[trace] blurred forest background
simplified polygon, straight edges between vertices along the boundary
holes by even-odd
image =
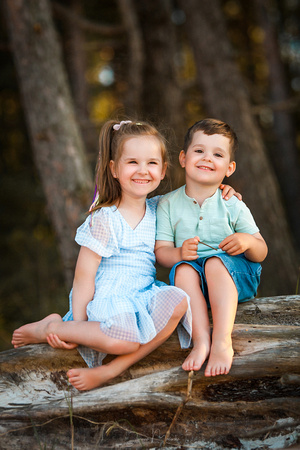
[[[110,118],[134,118],[150,120],[167,134],[173,162],[171,172],[172,190],[183,183],[183,176],[177,161],[185,130],[196,121],[206,117],[215,117],[228,122],[237,132],[240,142],[236,174],[229,180],[251,209],[259,227],[269,246],[269,255],[264,264],[259,296],[295,294],[299,280],[300,222],[300,178],[299,174],[300,122],[300,0],[115,0],[13,0],[2,0],[0,46],[1,62],[0,87],[0,198],[1,202],[0,255],[0,350],[9,349],[12,329],[26,322],[37,320],[54,311],[64,314],[68,308],[68,296],[78,249],[74,241],[76,227],[82,222],[93,196],[93,175],[97,156],[99,131],[103,122]],[[167,272],[158,267],[158,277],[167,281]]]

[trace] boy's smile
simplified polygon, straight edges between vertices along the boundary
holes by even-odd
[[[223,180],[225,176],[229,176],[235,171],[235,162],[230,160],[230,143],[229,138],[219,134],[207,135],[202,131],[197,131],[194,135],[191,143],[186,153],[182,150],[179,156],[180,165],[185,168],[186,174],[186,180],[187,184],[192,183],[209,186],[214,186],[218,187]]]

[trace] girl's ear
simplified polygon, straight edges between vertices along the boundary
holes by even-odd
[[[115,178],[117,178],[115,163],[112,159],[109,164],[112,175]]]
[[[185,160],[186,155],[184,151],[185,150],[181,150],[180,154],[179,155],[179,162],[182,168],[186,167],[185,166]]]
[[[226,173],[226,177],[229,177],[235,172],[236,168],[236,163],[235,161],[231,161],[229,164],[229,166]]]
[[[167,168],[167,163],[166,161],[163,165],[161,177],[161,180],[163,180],[166,174]]]

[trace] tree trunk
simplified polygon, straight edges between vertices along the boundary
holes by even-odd
[[[299,157],[296,142],[297,137],[295,128],[291,114],[287,111],[274,109],[273,113],[274,121],[274,139],[271,152],[272,162],[278,178],[286,207],[290,225],[299,251],[300,251],[300,174]],[[260,0],[256,0],[255,3],[258,21],[264,32],[264,46],[266,58],[269,68],[269,83],[270,100],[271,104],[277,104],[286,102],[289,98],[288,88],[283,65],[280,57],[280,53],[275,25],[270,16],[272,12],[270,2],[263,2]]]
[[[29,445],[32,428],[37,428],[40,441],[47,441],[47,445],[59,438],[60,449],[68,444],[71,413],[74,425],[75,443],[83,448],[90,448],[100,442],[105,448],[158,447],[164,442],[178,448],[183,445],[201,448],[245,449],[272,448],[273,443],[282,443],[281,448],[286,448],[296,441],[300,416],[299,411],[300,369],[299,363],[300,314],[300,295],[289,297],[261,298],[240,305],[233,333],[233,343],[235,354],[232,368],[228,376],[204,377],[204,368],[194,374],[188,374],[179,367],[189,350],[180,350],[178,339],[175,333],[163,345],[116,379],[108,386],[88,392],[80,393],[66,383],[65,371],[71,367],[85,367],[84,363],[77,351],[55,350],[46,345],[33,345],[0,353],[0,383],[2,388],[0,395],[1,442],[17,446],[19,437]],[[250,323],[242,323],[246,318]],[[164,438],[169,432],[169,439]]]
[[[143,78],[143,115],[152,120],[159,126],[163,128],[167,122],[170,128],[176,132],[176,136],[180,143],[182,142],[185,128],[184,121],[182,116],[183,104],[182,93],[178,85],[175,62],[177,49],[176,37],[173,25],[171,21],[171,8],[169,0],[165,1],[154,0],[150,2],[145,2],[135,1],[135,5],[144,39],[145,60]],[[172,147],[174,152],[173,159],[178,163],[178,154],[173,143]]]
[[[203,98],[208,116],[212,116],[228,122],[235,130],[239,138],[240,146],[237,157],[237,171],[230,180],[243,195],[244,200],[250,208],[269,247],[269,254],[263,265],[263,274],[261,286],[259,291],[260,295],[274,295],[294,293],[296,285],[298,263],[280,194],[279,188],[271,166],[267,158],[260,131],[252,116],[250,100],[245,88],[243,80],[233,59],[233,53],[228,39],[220,5],[218,0],[180,0],[180,4],[186,15],[186,28],[190,43],[193,49],[197,71],[197,77],[198,83],[202,90]]]
[[[76,257],[79,249],[74,242],[74,236],[76,228],[83,218],[91,197],[92,187],[92,177],[86,159],[80,134],[74,116],[74,111],[62,62],[60,49],[53,24],[48,0],[24,0],[12,1],[6,0],[4,2],[11,43],[15,60],[29,133],[36,163],[42,182],[48,206],[50,218],[54,225],[58,238],[60,250],[64,264],[67,283],[71,285]]]
[[[125,100],[125,106],[126,110],[130,115],[137,116],[141,115],[142,107],[143,78],[145,59],[144,45],[142,37],[142,33],[134,5],[132,0],[119,0],[118,4],[121,14],[123,23],[127,33],[128,39],[128,49],[129,53],[128,64],[128,85],[127,94]]]
[[[81,0],[71,0],[69,3],[69,9],[63,7],[59,8],[56,3],[54,6],[54,11],[62,23],[62,30],[63,44],[66,66],[77,119],[79,125],[89,161],[95,164],[98,147],[98,132],[90,119],[88,107],[89,99],[88,84],[86,79],[87,65],[87,55],[85,41],[85,31],[84,27],[80,26],[80,21],[74,20],[74,17],[82,18],[84,10]],[[64,12],[59,14],[62,10]]]

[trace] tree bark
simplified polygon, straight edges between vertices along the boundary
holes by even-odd
[[[236,157],[237,165],[237,171],[229,182],[233,183],[238,191],[242,193],[246,203],[250,208],[269,247],[269,254],[263,265],[263,274],[259,295],[270,295],[291,294],[295,292],[298,262],[286,216],[282,203],[279,187],[268,159],[259,128],[252,115],[250,100],[243,81],[233,57],[233,52],[228,39],[220,5],[218,0],[180,0],[180,4],[186,15],[186,31],[194,53],[198,82],[203,94],[203,99],[208,116],[216,117],[230,124],[236,132],[239,138],[240,148]]]
[[[92,185],[92,179],[89,167],[86,159],[81,138],[74,115],[74,111],[63,65],[59,45],[53,24],[48,0],[24,0],[12,1],[6,0],[4,3],[12,48],[16,66],[30,138],[36,164],[42,181],[51,220],[57,233],[60,251],[65,267],[66,283],[71,286],[75,261],[79,249],[74,242],[75,229],[84,217],[84,213],[91,199]]]

